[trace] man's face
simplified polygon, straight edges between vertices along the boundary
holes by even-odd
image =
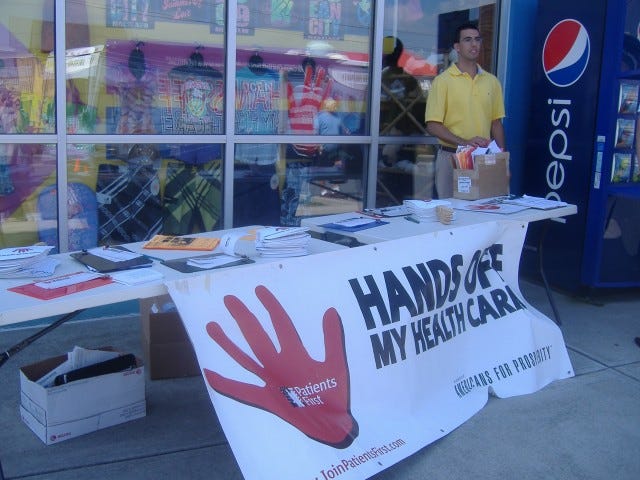
[[[460,37],[457,43],[453,45],[459,57],[466,60],[477,61],[482,43],[482,39],[478,30],[474,29],[465,29],[460,32]]]

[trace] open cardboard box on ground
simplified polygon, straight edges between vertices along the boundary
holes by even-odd
[[[464,169],[454,169],[453,176],[453,194],[454,198],[469,200],[473,200],[509,194],[509,152],[494,153],[496,154],[476,155],[474,158],[474,167],[472,170]]]
[[[34,433],[47,445],[53,444],[104,428],[146,416],[145,381],[143,361],[138,358],[136,368],[74,381],[63,385],[46,388],[35,382],[59,365],[66,361],[67,354],[51,358],[20,368],[20,377],[21,399],[20,410],[21,418]],[[113,350],[102,346],[99,350]]]
[[[164,295],[140,300],[140,315],[142,327],[142,345],[147,369],[151,380],[193,376],[199,375],[200,371],[197,357],[179,314],[177,311],[162,311],[164,305],[172,302],[170,295]]]

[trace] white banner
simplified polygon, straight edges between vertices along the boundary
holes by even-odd
[[[221,270],[167,285],[192,339],[215,410],[246,480],[364,479],[394,464],[456,428],[486,405],[489,392],[501,397],[533,393],[554,380],[574,375],[560,330],[555,323],[529,305],[519,292],[517,274],[526,225],[513,222],[491,222],[472,226],[322,254]]]

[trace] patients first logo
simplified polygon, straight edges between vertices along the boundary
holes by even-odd
[[[548,34],[545,41],[542,54],[542,62],[545,75],[552,84],[558,87],[567,87],[578,81],[586,69],[590,55],[590,41],[588,31],[580,22],[574,19],[566,19],[557,23]]]

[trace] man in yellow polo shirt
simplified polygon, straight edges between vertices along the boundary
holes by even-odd
[[[428,132],[439,139],[440,147],[436,157],[436,192],[438,198],[448,198],[453,196],[453,176],[454,154],[457,146],[464,145],[486,147],[493,138],[504,151],[506,147],[504,129],[502,123],[505,113],[502,89],[499,81],[495,76],[484,70],[477,63],[482,42],[479,30],[474,23],[465,23],[456,29],[455,41],[453,46],[457,54],[457,61],[434,79],[429,92],[425,113],[425,121]]]

